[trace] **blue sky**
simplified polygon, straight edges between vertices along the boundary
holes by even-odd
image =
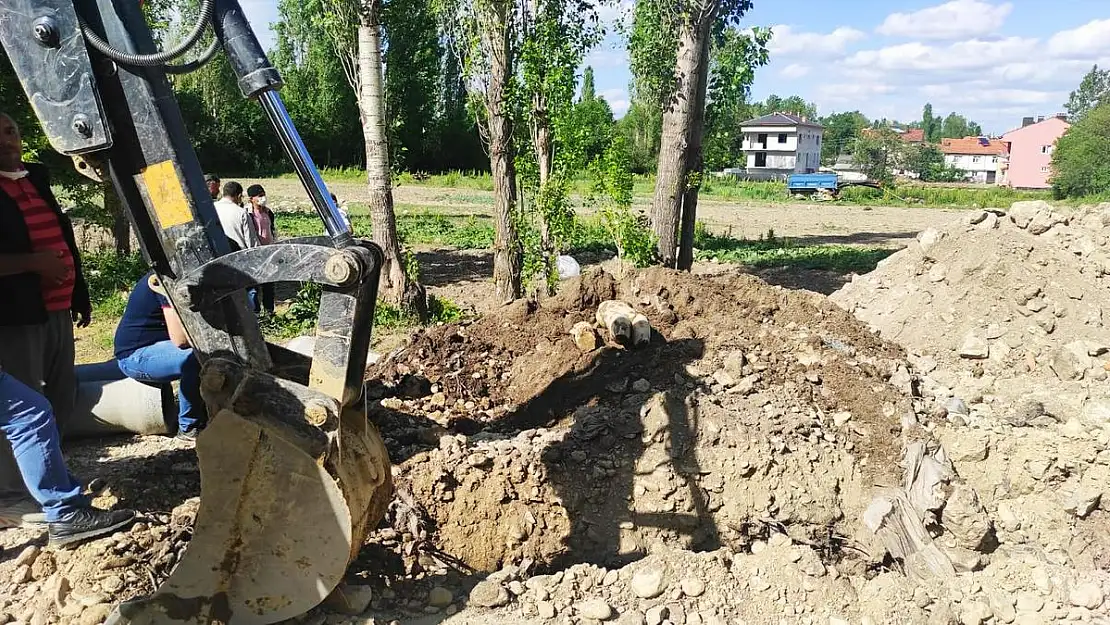
[[[981,123],[987,132],[1001,133],[1020,124],[1021,117],[1061,112],[1068,95],[1094,63],[1110,67],[1110,0],[1059,0],[1053,4],[1040,0],[954,0],[947,2],[908,0],[755,0],[755,7],[744,19],[741,27],[766,26],[773,29],[770,64],[758,70],[752,98],[761,99],[771,93],[802,96],[816,103],[820,114],[857,109],[872,118],[919,120],[924,102],[932,102],[936,115],[957,111]],[[596,72],[598,91],[608,100],[619,117],[627,109],[629,76],[623,43],[612,34],[587,59]],[[276,0],[241,0],[246,11],[267,42],[271,37],[264,25],[276,20]],[[626,15],[634,0],[620,0],[621,4],[603,10],[605,21],[612,23]]]

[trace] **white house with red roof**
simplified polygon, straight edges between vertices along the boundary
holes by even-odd
[[[989,184],[995,184],[1000,181],[1003,161],[1007,152],[1006,145],[1003,141],[986,137],[965,137],[960,139],[948,138],[942,139],[939,148],[943,155],[945,164],[965,172],[968,181]]]

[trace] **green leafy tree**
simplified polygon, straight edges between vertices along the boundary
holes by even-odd
[[[936,146],[928,144],[906,146],[903,148],[902,169],[917,174],[921,180],[926,182],[939,181],[946,176],[943,155]]]
[[[931,103],[926,103],[923,109],[921,128],[924,132],[926,141],[934,143],[940,141],[941,135],[942,121],[940,117],[934,115]]]
[[[885,185],[893,184],[893,171],[901,166],[903,162],[903,150],[904,144],[896,133],[889,128],[881,128],[876,130],[861,134],[855,141],[853,149],[853,160],[857,167],[870,179]]]
[[[971,136],[980,136],[982,132],[981,128],[977,123],[970,121],[962,115],[952,112],[942,121],[940,134],[942,138],[961,138]]]
[[[518,227],[516,153],[514,130],[519,93],[515,82],[514,69],[519,60],[520,46],[516,4],[510,0],[437,0],[435,10],[446,37],[461,60],[466,84],[474,102],[480,110],[480,126],[489,151],[490,168],[493,181],[495,234],[494,251],[494,280],[497,297],[503,301],[520,297],[522,293],[523,249]]]
[[[575,142],[579,144],[586,162],[593,162],[604,153],[612,140],[615,129],[613,112],[609,104],[604,98],[597,95],[594,84],[594,73],[591,67],[586,67],[583,73],[582,85],[579,99],[574,108],[572,128],[568,129],[576,134]]]
[[[1105,101],[1091,109],[1058,140],[1052,158],[1052,172],[1051,182],[1056,196],[1060,198],[1069,197],[1079,197],[1110,192],[1110,161],[1106,156],[1110,151],[1110,102]]]
[[[688,269],[693,261],[692,247],[698,194],[704,168],[703,145],[711,66],[711,50],[714,37],[735,26],[752,5],[751,0],[638,0],[629,39],[629,49],[635,92],[646,103],[657,102],[662,110],[661,136],[658,153],[656,182],[651,215],[660,260],[665,265]]]
[[[851,150],[857,137],[859,137],[862,130],[868,127],[869,121],[863,114],[857,111],[830,114],[820,120],[824,128],[822,144],[822,162],[829,165],[835,162],[838,156]]]
[[[633,95],[629,109],[616,125],[616,132],[626,143],[629,166],[634,173],[643,174],[655,171],[656,161],[661,133],[661,109]]]
[[[735,166],[743,160],[741,126],[752,114],[752,106],[748,104],[751,85],[754,80],[756,68],[765,64],[768,60],[766,47],[771,35],[768,29],[756,28],[749,32],[744,32],[734,28],[725,28],[715,36],[710,51],[710,72],[705,119],[704,156],[706,168],[711,171]]]
[[[777,95],[772,94],[762,102],[756,104],[754,114],[758,116],[772,114],[777,112],[791,114],[809,119],[817,119],[817,109],[816,104],[807,101],[802,97],[794,95],[783,98]]]
[[[1076,90],[1071,92],[1065,107],[1070,119],[1074,122],[1080,121],[1092,110],[1100,104],[1110,99],[1110,70],[1100,69],[1096,63],[1084,77]]]

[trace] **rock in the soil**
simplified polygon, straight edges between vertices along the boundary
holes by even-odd
[[[41,551],[40,547],[34,545],[30,545],[21,551],[18,557],[15,559],[14,564],[16,567],[25,566],[31,567]]]
[[[917,238],[923,253],[928,257],[929,251],[943,238],[944,234],[936,229],[934,228],[928,228],[920,233]]]
[[[615,622],[616,625],[646,625],[645,617],[643,613],[637,610],[629,610],[620,615]]]
[[[537,611],[539,616],[544,619],[550,619],[555,617],[557,613],[556,606],[550,601],[542,600],[537,603]]]
[[[645,393],[651,390],[651,384],[648,380],[641,378],[633,382],[632,387],[633,391],[640,393]]]
[[[510,600],[509,592],[498,583],[487,580],[484,580],[476,585],[471,591],[469,597],[471,603],[480,607],[491,608],[500,607],[508,604]]]
[[[600,346],[600,340],[592,324],[586,321],[582,321],[577,323],[571,328],[570,333],[573,338],[576,345],[582,352],[590,352],[596,349]]]
[[[1056,349],[1049,364],[1053,372],[1062,380],[1078,380],[1082,378],[1085,372],[1093,366],[1093,360],[1089,355],[1086,343],[1082,341],[1075,341]]]
[[[1017,612],[1027,613],[1040,611],[1044,605],[1044,600],[1036,594],[1029,592],[1022,592],[1017,595],[1016,606]]]
[[[427,604],[435,607],[444,608],[451,604],[454,598],[451,591],[441,586],[435,586],[428,592]]]
[[[741,350],[734,350],[725,357],[724,364],[724,369],[737,379],[744,377],[743,369],[746,363],[746,356]]]
[[[1069,600],[1072,605],[1089,609],[1094,609],[1098,607],[1102,604],[1104,597],[1101,588],[1096,584],[1092,582],[1087,582],[1078,585],[1073,588],[1069,594]]]
[[[649,599],[657,597],[663,593],[666,587],[664,570],[658,569],[648,569],[639,571],[633,575],[631,582],[631,588],[634,594],[639,597],[645,599]]]
[[[959,617],[961,625],[980,625],[992,617],[993,613],[990,608],[985,602],[979,601],[970,601],[961,609]]]
[[[15,569],[12,575],[11,582],[14,585],[20,585],[29,582],[32,578],[31,567],[28,565],[21,565]]]
[[[1064,511],[1079,518],[1085,518],[1099,506],[1102,493],[1100,491],[1092,489],[1082,489],[1071,495],[1064,507]]]
[[[967,549],[977,549],[991,530],[991,523],[987,513],[974,489],[964,484],[956,484],[943,509],[942,522],[945,528],[952,532],[957,540],[959,545]]]
[[[719,369],[713,373],[713,378],[716,383],[726,388],[730,388],[736,385],[737,381],[735,377],[725,369]]]
[[[681,580],[680,585],[684,594],[689,597],[700,597],[705,591],[705,585],[703,581],[697,578],[691,577],[686,577]]]
[[[364,613],[369,607],[373,597],[372,587],[368,585],[350,585],[346,583],[342,583],[331,592],[322,604],[328,610],[342,614],[357,615]]]
[[[644,621],[646,625],[660,625],[669,617],[669,609],[665,606],[659,605],[661,606],[653,606],[647,610],[644,617]]]
[[[969,333],[964,339],[958,351],[959,356],[966,359],[985,359],[989,357],[989,346],[986,340],[981,338],[973,333]]]
[[[111,606],[107,604],[97,604],[84,610],[78,618],[76,625],[100,625],[109,615],[111,611]]]
[[[613,611],[610,605],[602,599],[592,599],[576,604],[577,613],[584,618],[599,621],[607,620],[612,617]]]

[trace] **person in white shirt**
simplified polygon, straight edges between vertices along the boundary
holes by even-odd
[[[243,187],[238,182],[230,181],[223,185],[221,198],[214,203],[221,226],[229,240],[233,251],[260,246],[256,228],[250,214],[242,205]]]

